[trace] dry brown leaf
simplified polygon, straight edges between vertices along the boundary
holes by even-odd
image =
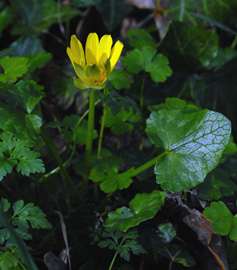
[[[209,223],[203,214],[196,210],[191,213],[183,218],[183,222],[188,226],[194,231],[197,233],[199,241],[205,245],[209,245],[211,240],[212,234],[214,234],[214,233]]]

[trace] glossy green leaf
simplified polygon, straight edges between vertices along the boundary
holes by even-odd
[[[161,54],[157,54],[156,56],[156,49],[149,47],[145,47],[141,49],[135,49],[132,51],[126,54],[126,56],[122,58],[122,62],[125,66],[128,71],[132,73],[136,73],[136,74],[143,70],[150,73],[151,76],[154,82],[163,82],[169,77],[172,75],[172,71],[170,67],[169,66],[169,62],[167,58],[163,55]]]
[[[118,90],[121,90],[122,88],[129,89],[130,85],[133,83],[133,78],[129,73],[124,70],[114,69],[111,73],[109,77],[109,81],[110,80],[113,87]]]
[[[204,181],[206,175],[218,165],[220,158],[230,139],[231,129],[230,121],[221,114],[216,112],[205,110],[189,114],[185,114],[178,110],[169,110],[165,109],[157,112],[152,112],[147,121],[147,125],[146,132],[154,144],[164,149],[165,153],[157,161],[154,171],[156,175],[157,183],[159,183],[164,190],[168,190],[173,192],[177,192],[181,190],[187,190]]]
[[[7,83],[5,82],[11,81],[16,82],[18,78],[25,74],[27,72],[28,68],[28,59],[24,57],[12,57],[6,56],[0,60],[0,64],[2,67],[4,72],[0,74],[0,82]]]
[[[212,61],[216,57],[218,50],[218,38],[217,34],[213,31],[195,27],[189,25],[185,23],[179,22],[172,22],[169,27],[169,30],[165,37],[162,41],[158,48],[158,51],[168,56],[171,62],[171,67],[174,67],[180,70],[186,69],[191,70],[198,70],[204,67],[208,67]]]
[[[109,212],[108,217],[106,221],[107,227],[111,227],[121,231],[127,231],[129,228],[137,226],[140,223],[149,219],[153,218],[164,203],[166,195],[166,192],[155,190],[149,194],[145,193],[137,194],[129,203],[129,208],[125,207],[119,208],[113,212]]]
[[[229,209],[227,207],[222,201],[217,201],[219,202],[212,202],[210,207],[206,207],[203,213],[207,219],[211,221],[211,226],[214,232],[215,232],[222,235],[227,235],[229,234],[231,240],[236,240],[237,238],[237,216],[233,216]]]

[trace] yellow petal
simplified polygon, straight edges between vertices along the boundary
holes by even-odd
[[[97,54],[97,64],[102,67],[103,67],[105,59],[108,58],[110,58],[112,43],[113,43],[111,35],[104,35],[100,40],[98,49]]]
[[[86,57],[86,61],[87,65],[90,64],[90,65],[97,64],[96,58],[98,47],[99,42],[98,35],[95,33],[90,33],[87,38],[85,49]]]
[[[75,35],[72,35],[70,44],[71,48],[71,50],[73,57],[73,61],[78,64],[84,67],[85,65],[85,60],[84,51],[81,43],[77,38]]]
[[[73,66],[74,68],[74,55],[73,55],[71,50],[68,46],[66,51],[70,59]]]
[[[121,54],[123,47],[124,46],[122,42],[118,41],[117,41],[113,47],[111,53],[110,61],[111,65],[111,71],[113,70]]]

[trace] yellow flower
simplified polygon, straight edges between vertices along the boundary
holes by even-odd
[[[70,43],[70,47],[67,48],[67,53],[72,63],[74,69],[79,79],[75,79],[75,84],[78,88],[82,89],[91,88],[98,89],[102,89],[106,86],[106,81],[117,62],[121,54],[123,48],[123,44],[118,40],[112,48],[113,41],[111,35],[104,35],[99,41],[97,33],[90,33],[87,38],[85,49],[85,54],[81,43],[74,34],[72,35]]]

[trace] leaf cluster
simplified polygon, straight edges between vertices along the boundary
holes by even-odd
[[[4,222],[2,219],[0,222],[0,243],[1,247],[0,254],[0,265],[3,267],[0,269],[23,269],[19,266],[23,265],[19,261],[26,263],[25,259],[25,255],[20,250],[18,245],[15,240],[15,237],[17,237],[19,241],[32,239],[32,235],[30,232],[30,228],[35,229],[51,229],[52,227],[50,223],[46,220],[46,216],[38,206],[36,206],[32,203],[24,204],[24,200],[17,200],[11,207],[11,203],[7,199],[1,198],[0,205],[0,210],[4,217],[9,220],[9,224]]]
[[[111,229],[107,228],[102,232],[101,237],[105,240],[100,240],[98,244],[99,248],[108,248],[111,250],[115,250],[117,254],[119,254],[121,258],[122,258],[127,261],[129,261],[130,260],[131,252],[135,255],[143,254],[147,252],[146,251],[137,241],[138,237],[138,235],[135,230],[130,230],[124,233]]]

